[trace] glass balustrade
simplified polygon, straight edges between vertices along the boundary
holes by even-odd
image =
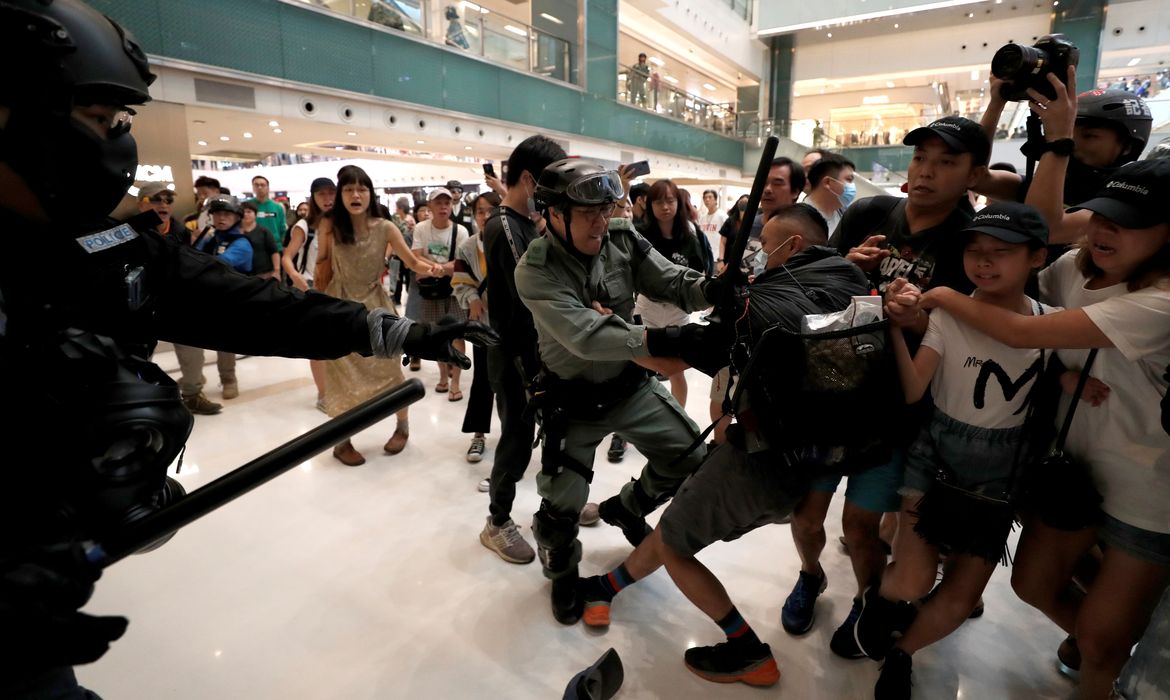
[[[433,12],[441,6],[428,0],[302,0],[307,4],[378,24],[391,30],[400,31],[437,42],[521,71],[530,72],[552,79],[571,83],[576,81],[573,43],[535,28],[524,22],[492,12],[470,10],[462,17],[453,5],[445,5],[442,12]]]
[[[661,115],[671,117],[704,129],[727,135],[735,135],[737,131],[735,103],[714,103],[703,99],[659,79],[648,66],[619,66],[618,99]]]

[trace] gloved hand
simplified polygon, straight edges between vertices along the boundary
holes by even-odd
[[[7,674],[10,669],[42,668],[83,664],[95,661],[108,650],[110,643],[123,635],[128,624],[127,618],[112,616],[92,616],[78,611],[92,596],[93,584],[101,573],[79,561],[69,561],[74,553],[54,558],[53,563],[10,560],[0,562],[0,632],[4,637],[5,656],[0,662],[0,673]]]
[[[689,365],[711,376],[730,364],[730,348],[734,339],[728,328],[723,324],[709,324],[705,325],[692,323],[682,326],[670,326],[659,329],[647,329],[647,349],[652,357],[679,357]]]
[[[454,364],[462,369],[471,369],[471,361],[467,356],[453,347],[451,340],[464,339],[481,346],[493,346],[499,344],[499,337],[493,329],[480,322],[459,322],[450,317],[446,317],[434,325],[414,323],[407,332],[403,345],[404,361],[408,362],[410,357],[414,357]]]

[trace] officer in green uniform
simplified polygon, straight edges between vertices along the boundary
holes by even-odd
[[[683,456],[698,436],[698,428],[667,391],[633,360],[657,355],[677,355],[678,328],[649,330],[632,322],[635,292],[676,305],[689,312],[710,307],[719,283],[666,260],[624,220],[609,221],[615,203],[625,195],[619,175],[587,160],[567,159],[550,164],[540,175],[534,195],[548,222],[549,232],[531,243],[515,271],[516,291],[534,316],[543,370],[531,387],[534,405],[540,413],[544,446],[537,486],[543,502],[532,523],[545,575],[552,580],[552,610],[558,622],[574,624],[584,608],[576,583],[582,544],[577,540],[578,516],[588,497],[594,454],[600,441],[615,431],[633,443],[649,460],[641,475],[599,506],[603,520],[620,528],[635,546],[650,532],[643,517],[672,496],[684,479],[701,464],[706,452],[703,446]]]

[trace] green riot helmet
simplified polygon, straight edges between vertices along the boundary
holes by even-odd
[[[626,194],[618,173],[592,161],[575,158],[567,158],[555,162],[546,167],[539,176],[534,196],[539,209],[563,208],[574,205],[581,206],[592,206],[617,202]]]

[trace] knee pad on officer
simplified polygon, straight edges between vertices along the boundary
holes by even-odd
[[[557,514],[548,508],[546,504],[542,504],[540,510],[534,514],[532,526],[534,538],[539,546],[546,549],[555,550],[567,548],[576,541],[579,528],[579,517],[571,514]]]

